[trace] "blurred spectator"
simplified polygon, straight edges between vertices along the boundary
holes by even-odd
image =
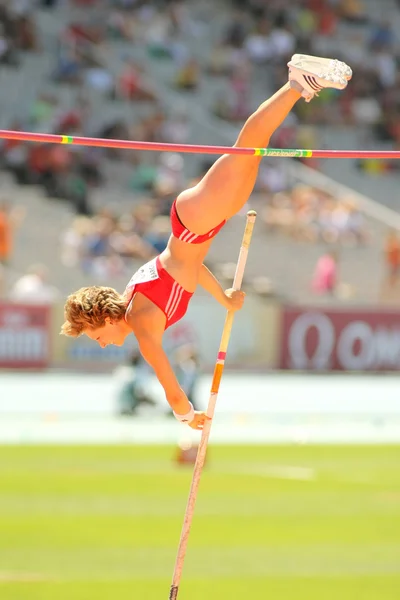
[[[16,52],[16,49],[13,41],[8,38],[6,34],[4,29],[4,25],[0,22],[0,64],[13,66],[17,66],[19,63]]]
[[[392,28],[392,24],[390,20],[385,19],[380,22],[373,25],[372,30],[371,37],[369,42],[371,50],[392,50],[396,40],[396,37],[394,33]]]
[[[58,188],[58,194],[70,201],[78,215],[92,215],[92,209],[89,197],[89,183],[90,177],[85,175],[85,164],[73,166],[64,175],[62,187]]]
[[[251,85],[251,70],[250,63],[246,61],[238,63],[231,76],[231,86],[233,101],[232,111],[230,116],[231,120],[245,120],[251,111],[251,99],[250,95]]]
[[[363,25],[368,23],[368,19],[365,7],[362,0],[340,0],[338,4],[338,13],[342,19],[350,23],[354,24]]]
[[[318,34],[326,36],[334,36],[337,31],[338,26],[339,22],[339,16],[336,9],[334,5],[330,3],[322,3],[322,5],[318,12],[314,13],[317,15],[318,23]]]
[[[230,90],[230,94],[220,93],[214,105],[214,113],[222,119],[234,122],[241,121],[247,117],[251,110],[250,103],[251,99],[250,95],[251,87],[251,74],[250,65],[245,59],[233,68],[229,78]]]
[[[37,52],[40,48],[40,41],[36,26],[32,5],[28,0],[15,0],[7,2],[2,2],[0,6],[0,63],[12,66],[19,66],[19,52]]]
[[[114,93],[114,79],[112,75],[104,66],[100,65],[96,65],[85,69],[84,76],[84,82],[86,86],[108,97],[112,96]]]
[[[210,55],[207,63],[205,67],[205,71],[208,75],[215,76],[225,76],[230,75],[237,61],[237,56],[241,54],[222,42],[219,42],[210,49]]]
[[[154,186],[154,190],[157,195],[163,195],[169,193],[174,194],[179,192],[183,188],[184,182],[184,175],[183,171],[184,163],[182,156],[177,153],[166,152],[161,154],[157,170],[155,175]]]
[[[155,58],[173,58],[173,53],[174,39],[172,34],[171,23],[165,11],[153,11],[150,17],[146,19],[146,24],[145,40],[148,51],[151,56]]]
[[[132,24],[127,13],[121,10],[115,9],[110,12],[108,16],[107,25],[107,33],[112,39],[129,41],[133,41],[133,37],[134,37]]]
[[[392,230],[387,233],[384,251],[386,266],[386,284],[390,289],[396,286],[399,280],[400,270],[400,241],[398,232],[396,230]]]
[[[233,11],[230,17],[230,21],[226,28],[223,38],[226,45],[235,48],[242,48],[244,44],[246,37],[248,29],[248,21],[247,16],[245,12],[240,9]]]
[[[35,23],[29,14],[22,14],[18,19],[16,24],[17,28],[17,34],[16,43],[19,48],[24,51],[32,51],[36,52],[40,49],[40,45],[36,29]]]
[[[39,94],[33,103],[28,118],[31,125],[45,131],[51,131],[58,106],[58,98],[53,94],[44,92]]]
[[[117,368],[114,374],[118,382],[117,395],[117,407],[119,415],[128,416],[135,415],[141,405],[154,406],[157,404],[151,393],[151,388],[149,384],[152,376],[149,366],[143,358],[139,351],[135,350],[130,354],[128,364]]]
[[[112,88],[112,79],[111,75],[105,67],[100,57],[98,47],[105,37],[105,32],[104,28],[91,23],[87,24],[83,22],[71,22],[62,31],[58,40],[57,50],[55,54],[56,58],[56,65],[54,70],[53,77],[56,81],[68,82],[72,84],[77,84],[81,83],[85,80],[90,86],[103,92],[109,92]]]
[[[148,365],[139,352],[135,348],[129,356],[127,365],[118,367],[114,374],[118,382],[117,393],[117,401],[118,413],[125,416],[135,415],[142,406],[158,406],[152,387],[152,374]],[[194,343],[178,343],[171,353],[171,361],[180,385],[195,408],[199,411],[196,395],[196,387],[200,371],[198,354]]]
[[[134,101],[157,101],[157,95],[145,81],[143,75],[145,70],[133,60],[126,60],[118,79],[116,89],[116,97],[120,99]]]
[[[196,90],[199,84],[199,80],[200,68],[198,60],[194,57],[190,57],[179,67],[176,73],[174,83],[177,89],[187,91],[192,91]]]
[[[82,259],[83,259],[85,251],[85,239],[90,234],[93,229],[93,221],[87,217],[79,216],[74,219],[69,227],[61,236],[61,260],[64,266],[72,268],[79,267]]]
[[[196,388],[200,372],[200,364],[198,354],[194,345],[189,343],[177,347],[171,358],[178,381],[181,387],[196,410],[200,410],[197,400],[196,393]]]
[[[260,21],[256,22],[254,28],[246,38],[244,45],[248,58],[255,64],[264,64],[270,59],[273,53],[273,50],[271,46],[272,43],[270,35],[271,29],[271,21],[264,16]]]
[[[43,265],[39,264],[31,266],[27,273],[18,279],[11,289],[9,296],[12,301],[30,304],[52,304],[61,298],[59,290],[48,282],[48,269]]]
[[[45,8],[55,8],[60,1],[61,0],[41,0],[41,6]]]
[[[181,144],[187,142],[189,134],[189,123],[188,112],[185,107],[178,107],[171,114],[167,116],[160,129],[160,134],[162,139],[170,143],[176,143]]]
[[[72,46],[66,45],[64,46],[60,44],[57,54],[57,63],[53,75],[54,80],[56,81],[74,84],[82,83],[83,63],[76,48]]]
[[[259,172],[255,188],[256,192],[273,193],[278,193],[288,188],[287,174],[283,162],[273,162],[266,159],[260,164]]]
[[[171,232],[170,220],[169,217],[160,215],[155,217],[152,222],[143,240],[148,243],[157,253],[160,253],[166,248]]]
[[[286,57],[292,55],[295,50],[296,38],[293,32],[289,15],[282,11],[278,16],[270,35],[270,40],[272,51],[272,57],[270,58],[280,61]]]
[[[12,226],[9,212],[9,208],[7,204],[3,202],[0,206],[0,261],[3,265],[7,265],[9,262],[12,250]]]
[[[332,295],[335,293],[337,285],[337,252],[332,251],[321,256],[317,262],[312,282],[312,288],[315,293],[320,294],[327,294]]]
[[[16,227],[20,225],[25,215],[25,211],[20,207],[12,209],[9,203],[3,200],[4,201],[0,201],[0,263],[4,265],[9,265],[12,257],[14,232]]]

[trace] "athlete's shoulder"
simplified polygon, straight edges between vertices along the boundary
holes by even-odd
[[[166,318],[164,312],[152,301],[143,294],[137,293],[127,309],[125,318],[135,335],[138,335],[142,333],[148,333],[155,332],[157,336],[159,331],[163,333],[165,328],[165,322]]]

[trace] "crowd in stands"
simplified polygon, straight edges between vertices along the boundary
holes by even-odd
[[[201,6],[190,5],[184,0],[69,0],[70,7],[99,8],[98,19],[77,18],[66,23],[54,49],[53,69],[48,73],[48,82],[71,86],[76,92],[73,104],[66,106],[56,88],[40,93],[25,117],[11,120],[8,128],[61,134],[183,143],[189,140],[189,110],[179,106],[168,112],[150,82],[145,67],[128,52],[121,54],[120,68],[114,72],[107,63],[107,48],[115,42],[126,42],[127,48],[144,43],[151,60],[172,61],[175,72],[170,84],[189,95],[209,78],[219,78],[228,84],[228,92],[216,96],[213,111],[220,118],[240,124],[254,108],[253,85],[265,68],[265,90],[275,89],[287,80],[286,62],[294,52],[332,55],[349,62],[354,70],[353,81],[344,93],[326,90],[310,104],[299,102],[291,116],[274,136],[273,145],[283,147],[314,147],[317,142],[317,126],[324,124],[351,127],[366,126],[371,135],[397,144],[400,140],[400,79],[397,74],[398,53],[395,33],[391,21],[371,21],[360,0],[227,0],[228,20],[223,30],[210,46],[208,58],[193,55],[189,38],[201,39],[206,26]],[[0,144],[0,165],[13,173],[20,184],[32,183],[41,184],[49,197],[69,200],[76,210],[76,216],[61,240],[63,264],[77,267],[103,281],[114,274],[124,273],[131,259],[148,260],[164,248],[169,234],[169,209],[174,195],[185,186],[181,157],[78,146],[35,144],[6,140]],[[268,230],[275,230],[301,242],[323,242],[329,245],[361,245],[370,242],[370,234],[357,204],[350,198],[337,199],[321,190],[301,185],[289,186],[276,163],[265,162],[260,171],[257,190],[264,200],[261,215]],[[21,52],[41,52],[42,41],[36,27],[34,5],[55,10],[59,3],[55,0],[35,2],[16,1],[0,7],[0,62],[18,67]],[[119,214],[110,208],[99,211],[91,203],[91,189],[107,184],[107,165],[111,161],[125,162],[132,170],[127,186],[138,197],[130,213]],[[146,106],[146,115],[139,113],[130,122],[124,117],[92,127],[92,106],[88,90],[94,90],[108,102]]]
[[[75,218],[68,229],[63,234],[61,240],[63,264],[70,267],[77,267],[94,277],[99,281],[106,281],[114,276],[131,273],[132,269],[132,259],[139,259],[143,262],[149,260],[164,249],[170,234],[170,227],[169,218],[166,213],[169,208],[169,203],[166,204],[164,212],[159,203],[148,200],[141,203],[136,204],[131,212],[120,214],[114,213],[108,209],[104,209],[92,217],[79,216]]]
[[[85,216],[76,217],[67,230],[63,232],[61,240],[63,265],[71,267],[77,267],[94,277],[99,281],[106,281],[116,275],[128,275],[132,267],[132,259],[137,259],[143,262],[149,260],[164,249],[170,234],[169,212],[173,196],[169,195],[161,196],[153,195],[144,197],[142,202],[135,204],[131,211],[120,214],[106,208],[91,217]],[[351,247],[362,246],[371,243],[371,233],[357,202],[351,197],[338,198],[320,189],[302,184],[290,185],[282,180],[264,178],[264,185],[257,185],[257,192],[253,201],[268,234],[278,233],[300,243],[320,243],[333,250],[339,246]],[[267,187],[267,180],[272,187]]]
[[[93,210],[90,200],[91,190],[105,183],[104,164],[108,161],[117,161],[126,163],[131,169],[128,184],[129,189],[133,192],[153,191],[161,194],[170,189],[175,192],[183,182],[180,175],[182,159],[177,155],[160,157],[154,154],[144,157],[138,152],[90,147],[47,144],[31,144],[15,140],[3,140],[0,146],[0,158],[2,167],[13,173],[19,184],[40,184],[49,197],[69,200],[79,215],[91,215]],[[155,141],[166,141],[180,143],[186,141],[188,132],[187,114],[178,107],[174,113],[168,115],[159,105],[147,115],[129,124],[117,119],[93,131],[87,128],[90,115],[90,102],[82,95],[78,95],[73,106],[69,107],[61,106],[56,95],[43,93],[35,101],[25,121],[18,120],[11,123],[10,129],[17,130],[25,129],[65,135],[92,135],[109,139],[132,139],[150,142]]]
[[[130,40],[133,34],[130,24],[137,21],[136,12],[151,6],[149,2],[109,2],[108,21],[94,22],[83,18],[66,24],[57,41],[54,70],[49,74],[49,81],[70,85],[76,89],[76,96],[72,104],[67,106],[59,100],[61,95],[54,91],[40,93],[24,118],[12,118],[8,128],[15,130],[27,130],[47,133],[155,141],[185,142],[187,138],[188,128],[188,117],[184,108],[178,107],[174,111],[166,112],[156,93],[147,82],[142,65],[128,56],[122,59],[120,71],[114,75],[104,62],[101,48],[116,37]],[[0,146],[0,158],[2,166],[12,172],[20,184],[41,184],[48,196],[70,200],[78,214],[88,215],[92,213],[90,194],[91,189],[104,183],[104,160],[115,160],[127,162],[132,168],[132,175],[128,185],[133,191],[150,190],[162,175],[157,155],[143,157],[143,153],[94,148],[57,146],[46,144],[29,144],[15,140],[3,140]],[[87,92],[91,87],[113,101],[138,102],[146,106],[146,115],[139,114],[129,122],[121,118],[106,121],[93,129],[91,115],[92,108]],[[25,3],[24,15],[34,24],[33,7]],[[83,2],[70,2],[78,6],[105,6],[103,2]],[[57,6],[57,2],[45,2],[45,5]],[[129,10],[130,5],[135,9],[131,18]]]
[[[279,231],[298,241],[307,242],[322,242],[329,245],[342,244],[348,246],[356,246],[368,243],[370,236],[364,217],[357,204],[352,198],[337,198],[322,190],[303,184],[298,185],[264,197],[264,207],[261,214],[264,223],[269,231]]]
[[[230,21],[220,38],[212,49],[207,71],[210,75],[228,77],[230,93],[217,95],[214,110],[219,117],[233,121],[241,121],[252,108],[252,87],[255,81],[263,78],[262,67],[266,69],[273,88],[277,88],[287,80],[286,62],[294,52],[331,56],[347,61],[353,68],[354,75],[351,84],[344,93],[338,93],[334,90],[326,91],[310,103],[298,103],[293,112],[298,118],[298,123],[292,117],[291,126],[286,128],[286,135],[273,139],[273,145],[290,147],[297,139],[299,127],[325,125],[362,128],[368,139],[390,142],[396,147],[400,141],[400,121],[399,114],[400,92],[400,80],[398,73],[400,54],[396,29],[389,17],[383,15],[380,21],[371,19],[361,0],[283,0],[268,2],[257,0],[232,0],[233,11]],[[397,168],[396,164],[379,161],[379,164],[360,161],[359,166],[377,172]]]
[[[207,75],[229,77],[229,94],[217,95],[214,110],[220,117],[241,122],[254,107],[252,101],[252,85],[260,76],[260,67],[268,67],[264,79],[273,78],[271,87],[276,88],[287,80],[286,62],[294,52],[334,56],[346,61],[353,67],[354,75],[352,82],[344,94],[332,90],[323,94],[311,104],[299,103],[295,110],[302,124],[318,125],[367,126],[375,138],[397,144],[400,140],[399,102],[400,80],[397,74],[400,54],[395,26],[387,15],[378,21],[371,18],[361,0],[275,0],[267,2],[260,0],[230,0],[231,14],[227,25],[211,47],[208,61],[204,63],[194,55],[188,42],[191,36],[201,36],[204,26],[200,7],[192,12],[184,0],[171,0],[158,3],[158,10],[154,10],[154,3],[139,1],[114,3],[107,28],[125,39],[143,41],[154,58],[169,58],[174,61],[177,74],[173,83],[183,90],[192,90],[201,85]],[[129,20],[114,4],[131,7]],[[144,37],[139,31],[145,22],[147,28]]]
[[[170,83],[184,90],[195,90],[208,76],[229,78],[229,93],[217,93],[213,111],[221,118],[233,121],[243,121],[253,109],[252,88],[255,78],[260,78],[260,67],[265,66],[266,89],[279,87],[287,78],[286,62],[294,51],[331,54],[348,61],[354,68],[354,78],[344,94],[328,89],[310,104],[298,103],[292,116],[274,138],[273,145],[290,147],[316,141],[315,125],[327,124],[353,126],[366,125],[378,138],[397,142],[400,135],[398,102],[400,83],[396,69],[398,60],[396,38],[390,21],[372,22],[366,13],[361,0],[282,0],[265,3],[258,0],[232,0],[225,5],[232,10],[227,24],[210,49],[209,58],[202,64],[190,49],[190,36],[201,37],[204,25],[200,8],[194,10],[183,0],[164,0],[156,3],[145,0],[118,1],[70,0],[71,6],[99,7],[99,19],[77,18],[65,25],[57,42],[53,72],[49,74],[50,80],[77,86],[77,98],[73,107],[61,108],[55,95],[42,93],[23,122],[10,122],[10,128],[20,129],[26,126],[35,130],[73,135],[94,135],[151,141],[187,141],[187,114],[167,115],[156,92],[148,81],[145,68],[128,53],[122,57],[119,72],[112,72],[105,61],[107,46],[115,40],[125,40],[128,48],[143,43],[154,60],[172,60],[175,66],[175,79]],[[133,183],[149,176],[153,169],[141,165],[143,155],[113,151],[107,152],[91,149],[38,147],[34,150],[16,142],[7,142],[2,149],[3,164],[16,172],[20,182],[41,181],[49,195],[70,198],[82,215],[90,212],[88,199],[91,186],[101,184],[101,160],[104,155],[130,161],[134,168]],[[136,124],[119,121],[105,124],[101,131],[90,130],[90,103],[84,95],[89,87],[111,99],[146,103],[152,107],[150,116]],[[32,51],[40,50],[41,41],[36,34],[33,4],[23,1],[10,4],[19,9],[3,8],[4,24],[13,16],[13,27],[3,24],[6,31],[14,31],[14,37],[7,36],[8,47]],[[343,34],[337,35],[343,23],[347,26],[350,43],[343,43]],[[25,20],[33,33],[30,44],[24,37]],[[58,2],[44,2],[41,4],[56,7]]]

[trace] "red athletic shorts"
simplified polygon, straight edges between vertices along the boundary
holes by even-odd
[[[192,244],[200,244],[205,242],[213,238],[221,229],[225,225],[226,221],[225,220],[207,233],[201,235],[193,233],[184,226],[177,213],[176,204],[176,199],[172,206],[170,215],[171,219],[172,232],[173,236],[184,242]]]

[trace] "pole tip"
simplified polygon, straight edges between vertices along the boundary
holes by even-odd
[[[257,212],[254,210],[249,210],[247,213],[247,217],[255,217],[257,216]]]

